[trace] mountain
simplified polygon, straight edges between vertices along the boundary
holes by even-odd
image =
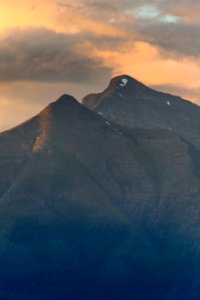
[[[200,244],[199,240],[200,230],[200,152],[197,146],[177,132],[154,126],[147,128],[133,125],[135,117],[126,124],[126,114],[129,121],[129,108],[133,85],[129,89],[127,80],[120,80],[119,89],[123,88],[128,98],[124,102],[121,111],[123,122],[118,122],[104,113],[102,115],[82,105],[71,96],[64,95],[48,106],[36,116],[15,128],[0,134],[0,268],[1,272],[0,287],[0,299],[40,300],[45,299],[66,300],[109,300],[140,300],[153,299],[173,300],[200,299]],[[151,94],[152,90],[133,80],[132,84],[142,92]],[[120,79],[116,78],[111,81],[110,91],[115,89]],[[118,111],[114,102],[108,110]],[[97,103],[104,105],[94,97],[93,108]],[[118,97],[115,104],[120,105]],[[113,95],[111,101],[116,101]],[[143,116],[141,111],[141,125]]]
[[[185,139],[188,140],[200,149],[200,107],[188,101],[176,96],[156,91],[144,85],[130,76],[122,75],[112,79],[108,87],[101,93],[88,95],[83,100],[83,104],[101,114],[106,118],[118,124],[133,127],[144,128],[148,129],[161,128],[176,132]]]

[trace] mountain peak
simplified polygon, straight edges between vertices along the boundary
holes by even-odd
[[[74,134],[75,136],[79,133],[83,132],[83,128],[91,127],[91,121],[94,125],[94,121],[98,121],[102,119],[95,113],[84,106],[80,103],[73,97],[69,95],[63,94],[59,99],[54,102],[50,103],[39,115],[40,132],[35,142],[33,149],[34,153],[43,152],[53,151],[56,149],[60,149],[63,147],[67,146],[66,137]],[[100,121],[104,123],[106,121]]]
[[[147,89],[147,87],[143,84],[134,78],[126,74],[123,74],[112,78],[109,84],[108,89],[122,89],[127,88],[132,90],[137,88],[138,89]]]
[[[58,106],[69,105],[76,105],[80,103],[72,96],[67,94],[63,94],[59,99],[54,102],[53,102],[49,105],[53,106],[57,105],[56,106],[60,105]]]
[[[91,94],[83,98],[83,104],[89,108],[104,116],[106,119],[123,126],[151,129],[161,128],[176,132],[184,138],[189,140],[200,149],[199,136],[199,121],[200,108],[196,105],[177,96],[172,95],[155,90],[147,86],[135,79],[125,74],[115,77],[111,80],[109,85],[103,92],[96,94]]]
[[[53,114],[55,118],[56,116],[59,117],[62,115],[70,114],[80,109],[81,104],[72,96],[67,94],[64,94],[57,99],[57,100],[49,104],[40,114],[40,115]]]
[[[126,74],[123,74],[112,78],[108,86],[103,92],[90,94],[84,97],[82,101],[82,103],[91,109],[94,109],[98,107],[98,106],[106,103],[108,99],[112,98],[116,100],[121,103],[124,103],[124,100],[128,97],[132,99],[134,97],[139,94],[145,94],[145,95],[153,92],[153,90],[134,78]]]

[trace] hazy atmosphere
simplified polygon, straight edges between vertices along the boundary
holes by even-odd
[[[80,100],[88,93],[104,89],[112,76],[125,73],[136,78],[146,84],[157,89],[179,95],[200,104],[200,68],[199,63],[200,43],[199,39],[200,25],[200,2],[196,0],[191,1],[181,0],[173,1],[113,0],[105,1],[73,0],[75,1],[55,0],[1,0],[0,9],[0,131],[9,128],[35,114],[50,102],[58,98],[61,94],[66,93],[72,94]]]

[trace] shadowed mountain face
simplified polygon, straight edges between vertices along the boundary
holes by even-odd
[[[200,152],[194,145],[174,132],[160,128],[156,129],[133,128],[133,123],[122,125],[109,121],[99,114],[80,104],[71,96],[63,95],[59,100],[51,104],[38,115],[20,126],[0,134],[0,241],[0,299],[38,299],[79,300],[92,299],[131,300],[162,299],[167,300],[200,299],[200,221]],[[131,97],[132,89],[128,87],[128,81],[117,78],[112,81],[109,91],[118,87],[126,92],[127,97]],[[141,89],[143,93],[157,93],[133,80],[134,87]],[[126,112],[121,110],[124,121]],[[127,121],[131,117],[127,112]],[[116,103],[120,104],[118,97]],[[115,101],[114,95],[111,100]]]
[[[184,138],[188,140],[200,149],[200,107],[179,97],[153,90],[134,79],[126,75],[122,75],[112,79],[107,89],[101,93],[88,95],[83,100],[83,104],[101,114],[107,119],[119,124],[131,127],[146,128],[148,129],[161,128],[173,131],[179,134]]]

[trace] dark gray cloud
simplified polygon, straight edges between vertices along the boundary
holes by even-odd
[[[146,6],[153,6],[157,8],[162,11],[170,11],[171,3],[176,1],[162,0],[117,0],[119,1],[113,0],[74,0],[73,3],[69,3],[69,1],[65,0],[61,0],[57,2],[58,7],[70,10],[79,10],[85,13],[85,14],[89,14],[95,16],[95,18],[100,19],[103,17],[101,16],[106,16],[106,18],[108,14],[118,13],[122,15],[127,11],[129,10],[133,10],[139,7]]]
[[[53,31],[42,28],[30,28],[22,30],[17,29],[6,32],[2,35],[0,41],[1,45],[0,50],[0,81],[14,81],[31,80],[49,82],[60,81],[83,82],[92,82],[95,80],[101,80],[102,77],[110,78],[111,70],[103,65],[99,59],[90,56],[86,51],[86,49],[81,49],[82,42],[86,40],[92,40],[92,36],[87,36],[83,34],[68,35],[63,33],[57,33]]]
[[[61,0],[56,4],[61,8],[73,10],[79,9],[88,14],[95,20],[101,20],[104,24],[106,17],[109,25],[109,19],[111,16],[113,21],[112,26],[126,31],[128,35],[113,37],[92,34],[88,32],[82,32],[79,34],[69,34],[59,33],[43,28],[32,28],[21,30],[17,29],[9,31],[0,37],[0,41],[1,45],[0,50],[0,81],[31,80],[49,82],[69,81],[74,82],[91,82],[111,77],[111,68],[106,67],[101,60],[86,53],[86,49],[81,48],[84,42],[88,42],[93,47],[103,50],[108,50],[113,49],[118,52],[124,49],[130,41],[144,41],[158,47],[165,56],[174,56],[178,57],[187,56],[193,58],[199,58],[200,54],[200,41],[199,37],[200,27],[200,22],[192,23],[188,23],[181,19],[175,23],[161,22],[160,18],[155,18],[148,20],[141,19],[134,16],[134,10],[139,7],[152,5],[159,9],[161,17],[172,12],[171,8],[174,1],[145,0],[107,1],[89,0],[75,1],[71,4],[67,1]],[[197,2],[192,0],[189,6],[193,8]],[[186,1],[180,1],[182,8]],[[128,10],[133,11],[133,15],[127,13]],[[120,15],[125,17],[121,19],[116,18]]]
[[[158,27],[158,22],[151,22],[151,23],[143,25],[139,23],[137,25],[137,30],[141,40],[145,41],[153,45],[158,46],[165,51],[165,55],[169,55],[172,54],[178,56],[186,56],[195,58],[200,56],[200,41],[199,37],[200,27],[200,23],[191,24],[187,24],[183,22],[179,22],[170,24],[166,23],[160,23]]]
[[[162,52],[165,56],[176,56],[176,58],[181,57],[199,58],[200,54],[200,41],[199,37],[200,27],[200,2],[195,0],[187,1],[183,0],[177,1],[173,0],[159,1],[153,0],[151,1],[134,1],[134,5],[132,5],[132,11],[135,18],[134,24],[131,24],[133,34],[137,33],[137,39],[159,47]],[[143,17],[142,19],[142,9],[140,12],[141,15],[137,17],[137,7],[144,8]],[[154,10],[151,16],[151,6],[156,9]],[[127,25],[130,31],[130,25]],[[149,11],[149,19],[148,16],[148,9]]]
[[[186,56],[195,58],[200,56],[200,41],[199,37],[200,27],[200,2],[196,0],[187,1],[183,0],[176,1],[176,0],[118,0],[80,0],[76,2],[75,0],[71,6],[76,11],[78,8],[84,14],[90,17],[91,19],[101,21],[108,24],[109,20],[112,20],[112,26],[116,28],[125,30],[129,35],[129,41],[132,36],[132,41],[143,41],[159,47],[164,54],[168,56]],[[62,0],[57,4],[68,9],[69,5],[67,0]]]

